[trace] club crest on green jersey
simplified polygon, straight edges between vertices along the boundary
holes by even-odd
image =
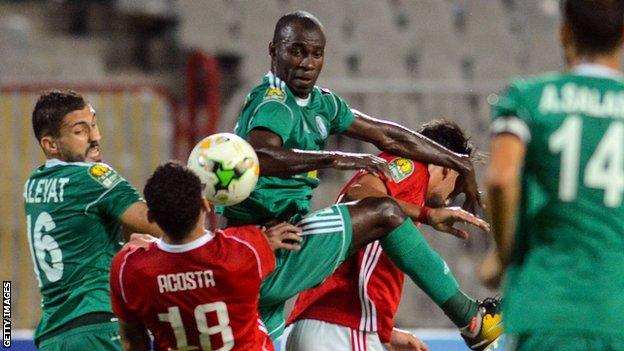
[[[270,87],[269,87],[266,92],[264,96],[264,100],[273,100],[282,101],[282,102],[286,101],[286,93],[282,90],[278,88]]]
[[[121,179],[117,172],[107,165],[102,163],[96,163],[91,166],[88,170],[89,175],[96,181],[106,188],[109,188],[118,183]]]
[[[411,175],[414,170],[414,166],[413,161],[403,158],[396,158],[389,162],[389,167],[392,175],[393,181],[397,183],[405,179]]]
[[[320,133],[322,138],[325,139],[328,137],[328,132],[324,121],[321,116],[316,116],[315,119],[319,133]]]

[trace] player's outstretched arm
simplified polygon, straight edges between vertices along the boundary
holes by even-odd
[[[124,234],[139,233],[143,233],[152,235],[157,237],[161,237],[164,234],[161,228],[154,222],[149,222],[147,214],[148,208],[145,202],[139,201],[130,206],[120,217],[119,220],[125,229]],[[124,238],[127,242],[129,239],[129,235]]]
[[[518,207],[520,192],[520,173],[524,158],[526,148],[522,141],[517,136],[510,134],[500,134],[492,138],[490,163],[486,175],[486,180],[488,192],[488,200],[491,220],[495,239],[498,246],[499,256],[504,269],[510,262],[513,244],[515,216]]]
[[[150,351],[150,341],[149,336],[145,327],[140,324],[128,323],[120,319],[119,322],[119,328],[121,340],[122,348],[125,351]]]
[[[418,133],[400,125],[386,120],[376,119],[356,110],[352,110],[355,115],[354,123],[344,132],[348,136],[372,143],[381,150],[398,156],[419,161],[423,163],[438,165],[456,170],[463,178],[462,189],[466,196],[465,209],[474,213],[481,202],[473,166],[469,156],[454,153],[441,145]]]
[[[281,138],[276,134],[270,131],[263,129],[254,129],[249,134],[247,140],[254,148],[259,159],[261,174],[267,176],[289,176],[319,169],[332,168],[346,170],[353,170],[364,169],[370,172],[375,173],[379,172],[390,176],[390,172],[388,166],[384,160],[376,156],[368,154],[347,153],[334,151],[308,151],[304,150],[290,149],[283,147]]]
[[[474,226],[484,231],[488,232],[490,228],[488,223],[477,217],[458,207],[436,208],[428,208],[424,211],[423,208],[399,199],[393,198],[405,213],[415,221],[429,225],[438,231],[450,234],[462,239],[467,239],[469,236],[468,232],[454,227],[457,222],[466,223]],[[386,188],[382,180],[375,176],[370,174],[366,174],[359,179],[348,191],[345,200],[349,201],[362,199],[368,197],[390,197]]]

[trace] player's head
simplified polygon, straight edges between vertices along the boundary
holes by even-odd
[[[624,1],[620,0],[561,0],[562,23],[561,30],[561,41],[564,48],[566,63],[572,63],[580,59],[592,59],[598,56],[615,55],[622,44],[624,25]]]
[[[302,11],[296,11],[282,16],[276,24],[273,39],[269,45],[269,51],[271,58],[271,71],[278,77],[284,81],[295,95],[302,98],[306,98],[312,90],[321,71],[324,60],[325,38],[322,25],[318,19],[308,12]]]
[[[144,190],[144,195],[148,208],[148,218],[151,222],[155,222],[161,227],[168,237],[176,241],[182,240],[188,236],[200,225],[203,231],[203,225],[206,213],[209,209],[208,204],[202,196],[200,179],[196,174],[185,166],[175,161],[171,161],[157,167],[157,168],[147,181]]]
[[[423,135],[445,147],[453,152],[470,156],[472,155],[473,148],[463,131],[458,125],[453,122],[443,119],[437,119],[423,125],[419,131]],[[426,202],[430,207],[439,207],[445,205],[456,194],[457,182],[459,174],[454,170],[444,167],[429,165],[430,178],[428,186]]]
[[[96,122],[95,112],[91,106],[87,104],[81,95],[72,91],[51,90],[42,93],[39,98],[32,113],[32,121],[34,133],[47,158],[56,158],[64,161],[73,162],[85,161],[98,162],[102,160],[101,148],[99,142],[101,138]]]

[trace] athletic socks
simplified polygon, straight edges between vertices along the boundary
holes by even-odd
[[[467,326],[471,323],[472,318],[478,314],[479,307],[478,302],[464,294],[461,290],[458,290],[456,294],[440,306],[440,307],[453,323],[460,328]]]
[[[413,282],[430,297],[458,327],[463,327],[469,324],[472,318],[478,310],[477,302],[469,298],[459,290],[459,285],[446,263],[438,253],[434,251],[409,217],[400,226],[396,228],[380,241],[384,251],[396,266],[411,278]]]

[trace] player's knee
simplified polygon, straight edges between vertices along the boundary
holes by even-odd
[[[381,221],[380,226],[389,231],[401,225],[407,218],[407,216],[394,199],[387,197],[382,198],[369,198],[362,200],[369,200],[370,203],[368,205],[374,208],[374,212],[378,214],[378,217]]]

